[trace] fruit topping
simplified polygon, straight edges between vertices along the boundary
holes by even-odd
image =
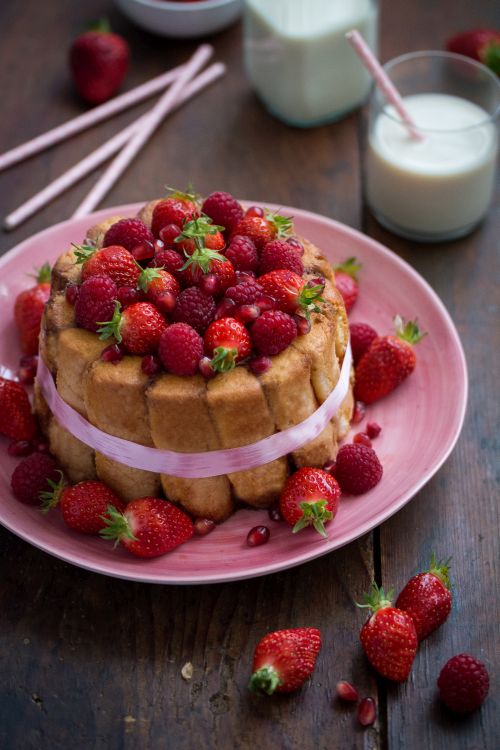
[[[168,372],[178,375],[182,375],[186,376],[193,375],[197,372],[200,360],[203,355],[203,340],[194,328],[183,322],[177,322],[167,327],[162,334],[159,343],[159,355],[163,365]]]
[[[288,478],[280,496],[279,507],[283,517],[293,528],[293,534],[310,525],[324,538],[328,537],[325,527],[325,523],[332,521],[337,513],[340,495],[340,488],[336,479],[322,469],[307,467],[302,467]]]
[[[297,336],[297,326],[295,320],[289,315],[279,310],[268,310],[260,315],[252,326],[251,333],[252,341],[255,348],[259,354],[267,357],[276,355],[288,347]]]
[[[250,356],[252,348],[250,336],[244,325],[234,318],[226,317],[215,321],[210,324],[204,335],[205,353],[212,358],[211,363],[212,368],[218,372],[226,372],[230,370],[243,360]]]

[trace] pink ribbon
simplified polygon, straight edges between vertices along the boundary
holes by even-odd
[[[59,423],[75,437],[96,451],[119,463],[138,469],[185,478],[203,478],[217,476],[254,468],[268,463],[296,450],[319,435],[339,409],[348,392],[351,362],[351,351],[348,345],[337,384],[324,402],[306,419],[294,426],[248,445],[234,448],[202,452],[185,453],[145,446],[105,433],[93,425],[63,400],[57,390],[52,376],[40,356],[38,362],[37,381],[51,411]]]

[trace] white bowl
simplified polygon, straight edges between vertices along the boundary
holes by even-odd
[[[116,5],[133,21],[143,28],[153,33],[168,37],[189,38],[199,37],[219,31],[234,22],[242,12],[243,0],[198,0],[194,2],[178,2],[163,0],[115,0]]]

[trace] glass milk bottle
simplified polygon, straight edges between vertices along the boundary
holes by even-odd
[[[337,120],[362,103],[367,96],[370,86],[370,78],[356,54],[345,39],[345,32],[357,27],[373,50],[377,50],[377,28],[378,12],[376,0],[245,0],[244,31],[244,55],[247,74],[256,92],[271,113],[288,124],[301,127],[308,127]]]

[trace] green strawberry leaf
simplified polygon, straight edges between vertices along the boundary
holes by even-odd
[[[162,277],[160,271],[163,270],[163,267],[159,268],[155,268],[149,267],[143,269],[139,264],[137,264],[141,270],[138,280],[138,286],[142,291],[147,292],[148,287],[151,282],[156,278]]]
[[[79,245],[75,243],[71,243],[75,250],[75,261],[77,264],[81,264],[92,257],[92,255],[96,252],[96,248],[90,245]]]
[[[382,587],[379,588],[376,582],[372,582],[371,591],[369,594],[365,594],[363,599],[364,603],[355,603],[360,608],[368,608],[375,612],[381,609],[392,606],[392,601],[394,594],[394,590],[392,589],[386,594]]]
[[[405,322],[405,321],[400,315],[396,315],[393,320],[395,326],[397,337],[406,342],[412,345],[417,343],[427,334],[419,329],[417,322],[418,320]]]
[[[97,322],[98,327],[97,331],[100,340],[105,340],[113,336],[118,344],[123,340],[120,331],[122,319],[120,302],[116,299],[115,303],[115,307],[112,319],[109,321],[101,322]]]
[[[120,512],[112,505],[108,505],[105,515],[99,517],[106,524],[104,528],[100,530],[99,534],[103,539],[115,541],[114,548],[118,545],[120,539],[125,538],[133,541],[137,541],[137,537],[133,534],[128,520],[124,514]]]
[[[311,525],[320,535],[327,539],[328,535],[324,526],[325,522],[332,520],[333,514],[327,508],[327,499],[310,502],[301,502],[300,507],[303,512],[302,517],[297,521],[292,530],[293,533],[297,533],[304,528]]]
[[[233,369],[236,365],[236,359],[238,355],[238,350],[235,348],[229,348],[220,346],[215,348],[213,352],[213,357],[210,363],[211,367],[217,372],[227,372]]]
[[[357,281],[358,273],[362,267],[362,266],[355,257],[350,257],[341,263],[333,266],[334,271],[341,271],[347,274]]]

